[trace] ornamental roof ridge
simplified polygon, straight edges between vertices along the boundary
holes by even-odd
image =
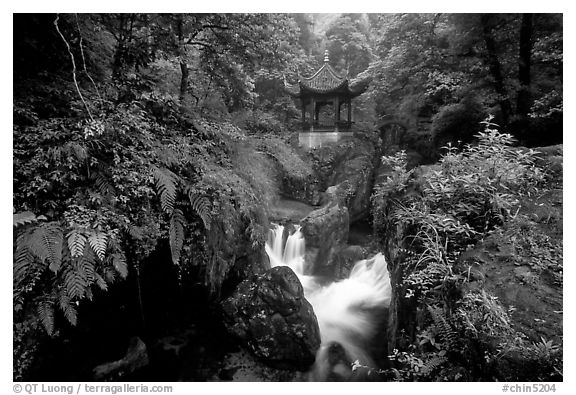
[[[309,77],[301,76],[299,82],[301,86],[319,92],[326,92],[343,87],[348,82],[347,78],[339,75],[336,72],[326,60],[324,64],[316,73]]]

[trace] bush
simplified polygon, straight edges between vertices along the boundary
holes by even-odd
[[[462,252],[514,217],[521,197],[535,191],[543,180],[543,172],[535,165],[536,151],[513,148],[514,141],[511,135],[499,133],[489,119],[484,124],[485,130],[476,135],[477,143],[467,145],[460,151],[450,146],[437,165],[424,170],[407,170],[407,159],[404,151],[381,159],[390,169],[387,178],[376,186],[372,198],[375,233],[382,238],[389,237],[388,231],[400,226],[402,230],[401,258],[395,264],[399,265],[401,276],[397,290],[402,309],[412,308],[420,327],[417,337],[407,350],[396,351],[395,361],[401,366],[400,377],[406,379],[424,379],[433,372],[450,379],[463,378],[460,353],[467,359],[466,366],[488,364],[490,358],[499,358],[502,353],[527,348],[522,336],[511,328],[507,313],[493,296],[481,291],[471,291],[462,296],[463,284],[468,280],[455,267]],[[487,360],[479,358],[473,342],[480,342],[486,346]],[[448,346],[446,335],[458,333],[459,341]],[[430,311],[431,317],[422,316],[422,311]]]

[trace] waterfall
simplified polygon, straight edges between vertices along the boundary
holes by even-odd
[[[365,348],[374,337],[377,327],[377,312],[390,305],[391,287],[385,258],[380,252],[371,258],[359,261],[355,264],[348,278],[325,285],[320,285],[313,276],[306,274],[305,249],[305,241],[300,227],[296,226],[294,232],[288,236],[283,246],[284,226],[276,225],[271,229],[266,249],[272,267],[282,265],[289,266],[299,278],[303,286],[306,299],[311,303],[317,318],[321,336],[321,344],[312,373],[316,379],[326,379],[330,356],[328,354],[331,346],[337,344],[344,349],[347,361],[357,361],[364,365],[368,365],[372,363],[369,353]]]

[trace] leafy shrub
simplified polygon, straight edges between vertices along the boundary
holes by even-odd
[[[73,325],[77,322],[76,306],[93,297],[94,288],[105,291],[116,278],[124,278],[145,259],[163,238],[169,241],[173,263],[180,266],[201,265],[206,273],[206,284],[216,292],[241,249],[262,247],[265,237],[264,199],[271,191],[266,179],[257,179],[240,148],[247,141],[244,132],[230,124],[189,120],[169,100],[148,96],[145,107],[135,102],[121,103],[91,122],[66,119],[37,120],[14,126],[14,209],[15,213],[14,266],[15,305],[23,312],[17,320],[27,320],[37,315],[49,334],[57,334],[58,310]]]
[[[397,291],[403,301],[410,300],[421,325],[416,340],[408,350],[398,351],[393,359],[402,367],[398,374],[404,379],[424,379],[434,372],[442,372],[443,377],[463,378],[456,353],[461,353],[473,364],[486,364],[512,350],[526,349],[523,336],[511,328],[507,312],[493,296],[481,291],[471,291],[462,296],[462,284],[468,280],[454,269],[462,252],[517,215],[516,211],[520,198],[534,192],[543,180],[542,171],[535,165],[536,151],[514,149],[512,136],[499,133],[489,119],[484,124],[486,129],[477,135],[478,143],[467,145],[460,151],[450,146],[437,165],[421,170],[407,170],[406,156],[403,152],[381,159],[390,169],[386,178],[376,186],[372,199],[375,232],[381,237],[389,237],[388,230],[401,226],[403,242],[399,264],[402,276]],[[485,361],[472,360],[471,341],[479,341],[491,345]],[[426,307],[430,315],[426,318],[420,314]],[[451,341],[456,333],[462,341]],[[535,248],[524,243],[522,248]],[[408,302],[402,302],[405,309]]]

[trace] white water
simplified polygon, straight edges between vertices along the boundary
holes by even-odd
[[[305,249],[305,241],[299,226],[295,226],[295,231],[289,235],[284,246],[283,240],[284,226],[276,225],[270,232],[266,250],[272,267],[283,265],[290,267],[299,278],[304,288],[304,294],[313,307],[319,324],[322,344],[317,356],[314,368],[317,377],[326,377],[322,361],[326,359],[325,353],[328,345],[335,341],[343,346],[348,358],[352,361],[358,360],[364,366],[372,363],[366,346],[376,334],[376,311],[389,305],[391,294],[391,287],[385,257],[380,253],[369,259],[358,261],[353,268],[348,278],[323,286],[312,276],[306,274]]]

